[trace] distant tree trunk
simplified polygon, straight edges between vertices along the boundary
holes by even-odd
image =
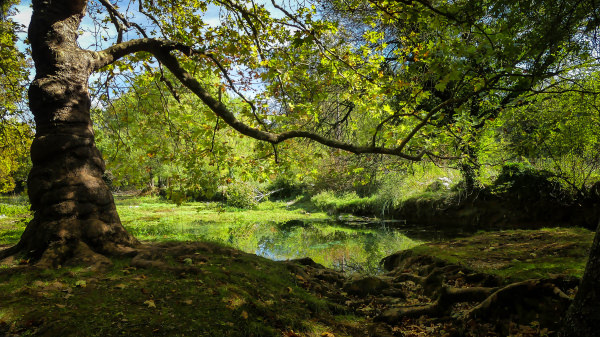
[[[589,255],[589,257],[583,277],[574,301],[568,311],[563,323],[563,327],[559,335],[565,337],[600,336],[600,289],[599,285],[600,279],[600,224],[599,224]]]
[[[16,246],[0,254],[6,256],[10,254],[21,253],[50,264],[61,264],[64,260],[76,255],[98,256],[102,254],[131,253],[136,241],[122,226],[110,191],[102,178],[105,167],[100,153],[95,145],[90,114],[91,101],[88,91],[88,79],[93,69],[93,53],[79,48],[76,41],[78,28],[85,11],[87,0],[33,0],[33,13],[29,30],[29,38],[36,69],[36,76],[29,90],[30,108],[36,121],[36,134],[31,149],[33,167],[28,178],[28,192],[34,216]]]

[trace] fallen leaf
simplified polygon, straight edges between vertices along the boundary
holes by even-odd
[[[328,332],[324,332],[319,336],[324,337],[334,337],[336,336],[332,333]]]
[[[183,300],[182,303],[189,305],[190,305],[194,302],[190,299],[185,299],[187,300]]]
[[[87,282],[84,280],[79,280],[75,282],[75,286],[79,287],[84,288],[87,286]]]
[[[154,301],[152,300],[148,300],[143,303],[149,307],[147,308],[156,308],[156,305]]]
[[[244,310],[244,312],[243,310],[240,316],[244,319],[246,319],[244,320],[248,319],[248,315],[247,311]]]
[[[65,308],[66,306],[67,305],[60,304],[56,304],[56,307],[61,308]]]
[[[123,283],[115,285],[115,288],[122,290],[126,288],[127,286],[124,284]]]

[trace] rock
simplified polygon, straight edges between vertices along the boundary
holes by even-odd
[[[381,279],[377,277],[371,276],[360,278],[354,278],[344,284],[343,288],[346,292],[350,294],[362,296],[380,294],[384,290],[390,288],[390,284]]]
[[[388,271],[391,271],[398,267],[402,266],[404,261],[409,257],[413,256],[414,254],[412,250],[402,250],[404,251],[399,251],[382,259],[379,265],[383,265],[384,269]]]
[[[308,257],[303,257],[305,258],[302,258],[290,260],[290,262],[295,263],[306,266],[308,266],[319,269],[326,269],[326,267],[313,261],[312,259]]]

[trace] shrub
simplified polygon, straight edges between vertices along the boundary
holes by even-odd
[[[299,182],[287,177],[282,176],[278,176],[272,183],[267,186],[267,191],[273,193],[269,196],[271,200],[277,200],[293,198],[306,193],[309,185],[303,182]]]
[[[229,184],[221,187],[222,192],[226,199],[225,203],[229,206],[239,208],[255,208],[258,204],[257,198],[257,194],[258,188],[254,184],[247,182],[234,182]]]
[[[329,213],[350,213],[357,214],[372,213],[376,201],[376,197],[361,197],[355,192],[344,193],[340,195],[337,195],[331,190],[321,192],[311,198],[311,202],[318,208]]]
[[[502,168],[500,173],[492,186],[493,193],[506,193],[520,200],[537,200],[541,198],[568,199],[571,193],[563,188],[560,183],[553,181],[554,175],[548,171],[535,169],[531,164],[508,162]]]

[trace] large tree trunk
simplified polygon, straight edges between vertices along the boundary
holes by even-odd
[[[80,49],[76,42],[78,28],[86,6],[86,0],[33,0],[33,13],[29,30],[29,38],[36,69],[36,76],[29,90],[30,107],[36,121],[36,134],[31,149],[33,167],[29,175],[28,190],[34,217],[27,227],[18,244],[4,254],[24,253],[44,263],[59,264],[71,257],[132,252],[136,241],[122,226],[110,191],[102,179],[104,164],[100,152],[95,146],[90,113],[91,102],[88,90],[88,80],[93,69],[94,53]]]
[[[599,223],[589,255],[589,257],[583,277],[573,303],[569,309],[563,323],[563,327],[560,336],[567,337],[596,336],[600,336],[600,288],[598,285],[600,281],[600,225]]]

